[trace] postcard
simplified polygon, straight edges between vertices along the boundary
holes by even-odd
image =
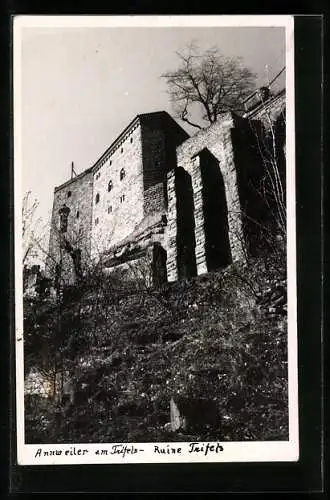
[[[290,462],[299,460],[296,274],[294,72],[294,16],[21,16],[14,17],[13,44],[15,236],[15,279],[17,454],[19,465],[250,462]]]

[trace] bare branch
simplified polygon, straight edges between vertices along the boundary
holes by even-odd
[[[254,88],[255,75],[248,69],[243,67],[239,59],[232,59],[224,57],[215,46],[203,53],[200,52],[196,43],[192,42],[184,51],[178,51],[179,67],[174,71],[165,72],[160,76],[167,81],[169,94],[177,112],[177,117],[196,128],[202,128],[216,121],[221,113],[229,111],[239,112],[243,111],[242,101]],[[191,105],[198,104],[200,108],[201,123],[196,124],[196,120],[191,120],[192,112]]]
[[[22,208],[22,239],[23,253],[22,262],[25,266],[32,258],[36,257],[37,253],[37,248],[36,241],[40,240],[43,236],[43,230],[41,226],[42,222],[41,218],[36,218],[36,212],[39,205],[38,201],[35,198],[32,202],[31,197],[31,191],[27,191],[23,197]]]
[[[186,101],[186,105],[182,111],[180,116],[181,120],[186,122],[192,126],[198,128],[198,129],[202,129],[203,128],[199,125],[190,121],[187,117],[187,107],[189,103],[187,99]]]

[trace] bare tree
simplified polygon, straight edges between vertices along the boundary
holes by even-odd
[[[39,245],[44,236],[43,231],[41,218],[36,217],[36,213],[39,203],[36,199],[32,200],[31,198],[32,194],[30,190],[24,194],[22,206],[22,233],[23,253],[22,262],[24,266],[33,258],[37,255]]]
[[[176,52],[180,62],[179,66],[176,70],[166,72],[160,76],[166,80],[168,87],[168,92],[174,105],[174,109],[178,118],[192,126],[201,129],[210,124],[216,122],[220,114],[228,111],[243,112],[242,101],[255,89],[255,75],[248,69],[244,67],[240,58],[226,58],[215,46],[202,54],[197,45],[192,42],[183,52]],[[191,121],[196,104],[201,112],[202,124]]]
[[[286,238],[286,188],[285,183],[286,161],[285,134],[285,128],[286,120],[284,110],[274,120],[267,109],[264,114],[263,133],[257,131],[253,120],[250,120],[250,126],[255,135],[257,148],[261,158],[263,166],[263,175],[258,190],[259,194],[265,203],[273,221],[275,234],[273,236],[280,236],[285,242]],[[256,190],[258,186],[254,186]]]

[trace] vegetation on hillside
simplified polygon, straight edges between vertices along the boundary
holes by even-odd
[[[286,286],[285,263],[275,266],[274,258],[270,256],[266,259],[256,259],[246,264],[233,264],[224,270],[167,285],[159,289],[125,289],[112,278],[100,277],[68,292],[61,303],[27,301],[25,305],[25,366],[27,375],[35,366],[56,386],[58,379],[62,397],[53,399],[29,394],[25,397],[26,443],[93,442],[134,442],[208,440],[288,440]],[[172,398],[186,419],[187,425],[173,430],[170,424],[170,402]]]

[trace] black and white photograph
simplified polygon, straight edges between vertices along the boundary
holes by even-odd
[[[19,465],[190,462],[228,462],[297,461],[299,457],[296,298],[296,277],[293,16],[17,16],[13,32],[15,243],[17,456]]]

